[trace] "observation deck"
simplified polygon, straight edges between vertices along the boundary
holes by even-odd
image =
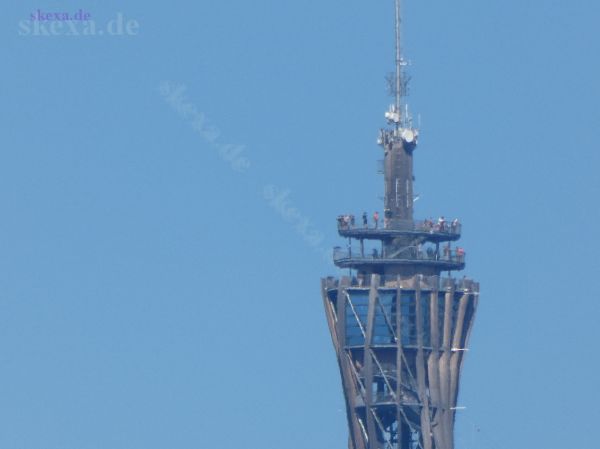
[[[452,241],[457,241],[461,238],[462,225],[456,220],[450,223],[445,222],[441,223],[435,223],[431,220],[426,220],[414,221],[406,227],[398,228],[393,228],[384,224],[381,226],[352,224],[352,219],[345,220],[344,217],[353,217],[350,215],[346,216],[339,216],[337,222],[339,236],[361,240],[390,240],[399,237],[410,237],[436,243]]]
[[[432,248],[423,249],[418,247],[405,247],[392,255],[385,254],[381,254],[374,248],[370,254],[365,254],[365,251],[360,248],[355,249],[351,248],[343,249],[339,247],[334,248],[334,253],[333,257],[335,265],[341,268],[345,268],[356,269],[360,271],[371,271],[378,268],[398,266],[411,266],[432,268],[439,271],[448,271],[463,270],[465,267],[465,255],[464,251],[457,249],[445,249],[441,252]]]

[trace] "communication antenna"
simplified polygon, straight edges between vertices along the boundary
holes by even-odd
[[[404,63],[402,56],[401,43],[401,0],[395,0],[395,23],[396,45],[396,78],[395,86],[396,98],[395,107],[396,111],[402,111],[402,99],[404,86],[403,85],[403,75],[402,71]]]
[[[403,57],[402,52],[402,38],[401,27],[402,23],[401,4],[401,0],[395,0],[395,74],[388,79],[394,99],[394,103],[390,107],[385,116],[389,123],[393,123],[396,131],[395,137],[400,136],[400,130],[407,128],[413,129],[412,119],[408,109],[408,105],[404,99],[408,94],[408,84],[411,76],[407,76],[404,70],[408,63]]]

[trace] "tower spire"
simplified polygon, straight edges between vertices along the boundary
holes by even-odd
[[[402,67],[404,62],[402,57],[401,40],[401,0],[395,0],[395,34],[396,40],[395,44],[396,56],[395,94],[396,100],[395,105],[397,111],[402,114],[403,79]]]
[[[388,123],[393,129],[381,129],[378,142],[384,149],[383,171],[385,188],[384,211],[387,224],[392,227],[406,227],[410,228],[413,224],[413,180],[413,152],[417,145],[418,130],[413,128],[411,118],[404,98],[407,92],[407,80],[404,70],[406,62],[402,55],[401,28],[402,21],[401,6],[401,0],[395,0],[395,62],[396,70],[393,89],[395,96],[394,102],[385,114]]]
[[[402,52],[402,0],[395,0],[395,72],[393,77],[388,78],[391,92],[395,100],[385,115],[386,118],[390,124],[394,124],[394,128],[399,134],[402,129],[412,129],[412,122],[405,99],[403,99],[407,96],[409,76],[408,78],[405,72],[405,68],[408,62],[404,59]]]

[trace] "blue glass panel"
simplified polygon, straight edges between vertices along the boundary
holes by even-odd
[[[346,316],[346,344],[350,346],[354,346],[365,345],[364,337],[357,321],[357,316],[364,330],[366,327],[368,308],[368,299],[369,291],[353,291],[352,290],[348,292],[354,309],[347,303],[345,312]]]
[[[403,345],[416,345],[417,341],[416,336],[416,308],[415,293],[403,291],[401,297],[401,336]]]

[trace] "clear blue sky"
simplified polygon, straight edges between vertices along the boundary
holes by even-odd
[[[2,4],[0,95],[0,449],[178,449],[195,448],[318,449],[345,448],[347,432],[339,377],[319,291],[319,277],[337,272],[323,257],[323,250],[341,244],[334,229],[338,213],[381,210],[382,180],[375,167],[382,151],[374,143],[388,103],[384,76],[393,69],[393,0],[280,2],[274,0],[177,2],[24,0]],[[405,1],[405,50],[412,63],[411,106],[422,118],[422,137],[416,155],[417,216],[461,217],[468,260],[467,274],[482,283],[481,303],[463,380],[456,440],[458,449],[598,449],[599,395],[598,319],[600,155],[598,149],[600,75],[597,1]],[[39,8],[45,11],[87,11],[102,25],[120,13],[140,24],[136,36],[37,36],[20,34],[20,22]],[[165,98],[179,85],[187,89],[177,97]]]

